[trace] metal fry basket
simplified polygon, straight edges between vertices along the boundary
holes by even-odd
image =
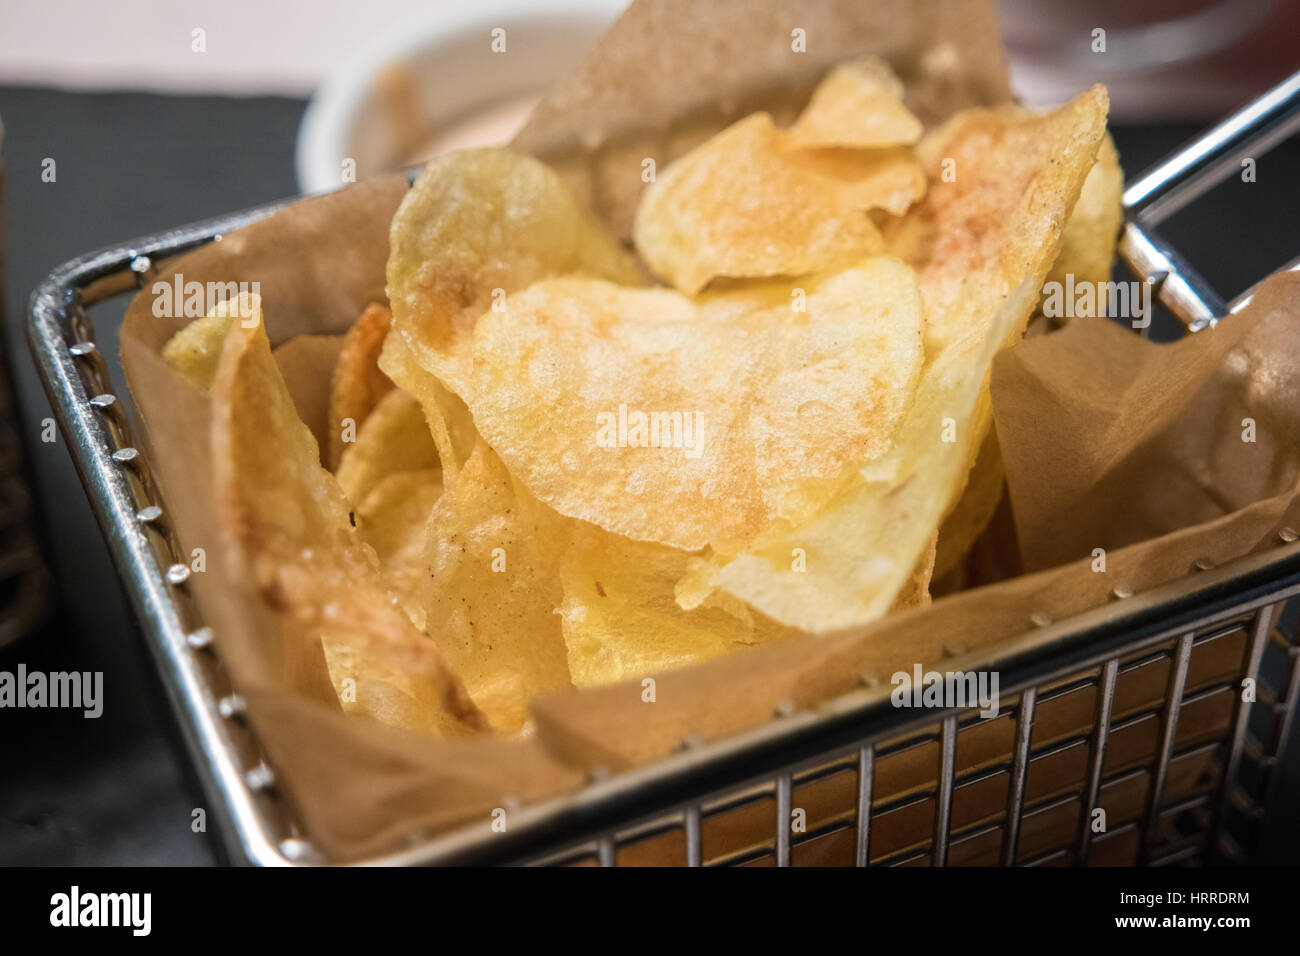
[[[395,864],[520,862],[609,866],[653,862],[692,865],[1072,865],[1228,862],[1248,859],[1280,776],[1279,766],[1300,694],[1300,600],[1300,542],[1294,529],[1283,529],[1276,547],[1056,622],[1045,621],[990,652],[952,660],[953,668],[999,671],[1001,690],[997,718],[983,719],[972,709],[912,711],[891,707],[889,686],[868,686],[807,712],[781,707],[767,725],[718,741],[686,740],[669,759],[628,772],[594,777],[576,794],[512,811],[509,833],[495,833],[487,822],[441,834],[374,862]],[[248,726],[184,583],[188,575],[99,347],[88,308],[134,292],[159,262],[195,248],[281,208],[275,203],[85,256],[56,269],[32,295],[27,330],[38,369],[178,716],[233,859],[256,864],[329,863],[298,827]],[[1156,224],[1233,172],[1244,155],[1257,155],[1300,129],[1299,73],[1136,179],[1126,191],[1121,256],[1138,277],[1152,281],[1159,299],[1195,333],[1243,306],[1251,293],[1225,303],[1155,231]],[[1259,682],[1254,701],[1242,700],[1245,678]],[[1093,832],[1099,809],[1106,813],[1104,832]]]

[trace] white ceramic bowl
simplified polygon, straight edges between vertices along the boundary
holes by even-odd
[[[441,2],[417,19],[397,24],[361,47],[320,85],[304,113],[296,145],[296,173],[300,188],[307,193],[328,191],[344,184],[345,162],[353,161],[357,179],[406,165],[442,149],[506,141],[521,122],[527,109],[557,76],[579,62],[589,47],[626,6],[627,0],[485,0],[469,3]],[[505,52],[493,52],[494,31],[504,30]]]

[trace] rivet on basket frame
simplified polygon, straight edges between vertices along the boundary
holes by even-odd
[[[93,355],[97,351],[97,347],[95,343],[91,341],[80,341],[69,346],[69,351],[73,356],[80,357],[88,357]]]
[[[151,258],[146,255],[136,255],[131,258],[129,265],[130,271],[136,275],[137,285],[143,285],[155,272],[154,266]]]
[[[183,564],[173,564],[166,569],[165,576],[167,581],[174,585],[181,585],[187,582],[190,576],[190,568]]]
[[[115,395],[108,393],[100,393],[89,399],[89,404],[97,408],[104,409],[108,409],[113,407],[117,404],[117,399]]]
[[[146,477],[148,472],[145,462],[138,449],[131,446],[125,446],[114,451],[111,456],[114,461],[132,471],[142,478]]]
[[[864,687],[868,689],[873,689],[881,685],[881,678],[877,674],[870,672],[863,672],[859,677],[859,683]]]
[[[266,763],[262,762],[243,775],[246,785],[255,792],[268,790],[274,786],[275,780],[275,774]]]
[[[143,523],[148,524],[156,521],[163,516],[163,509],[156,504],[147,506],[138,511],[136,515],[137,520]]]
[[[404,844],[409,847],[418,847],[423,845],[434,837],[435,833],[426,827],[416,827],[404,833],[401,839]]]
[[[1205,557],[1197,559],[1192,566],[1192,571],[1207,571],[1213,569],[1216,565],[1214,561]]]
[[[186,635],[186,642],[189,647],[198,650],[203,650],[211,647],[213,640],[213,633],[212,628],[207,626],[196,629]]]
[[[296,863],[317,863],[322,861],[319,851],[311,844],[301,838],[291,837],[279,841],[278,848],[281,854],[286,860]]]
[[[1293,543],[1300,537],[1300,533],[1290,527],[1284,527],[1279,531],[1278,536],[1281,541],[1285,543]]]
[[[1118,584],[1111,590],[1111,597],[1118,600],[1122,600],[1132,597],[1134,593],[1131,588],[1123,584]]]
[[[692,733],[678,741],[676,748],[680,751],[687,751],[699,749],[704,746],[706,742],[704,737],[698,733]]]
[[[778,718],[786,718],[793,715],[797,711],[797,707],[794,701],[789,699],[783,699],[777,703],[774,709],[774,716]]]
[[[1029,617],[1031,625],[1038,628],[1042,628],[1050,626],[1053,622],[1050,616],[1042,612],[1036,612]]]
[[[233,719],[242,716],[246,710],[246,704],[242,697],[236,694],[230,694],[220,699],[217,705],[218,711],[223,718],[228,719]]]
[[[607,780],[611,775],[610,769],[602,765],[598,765],[591,767],[586,776],[589,783],[598,783]]]

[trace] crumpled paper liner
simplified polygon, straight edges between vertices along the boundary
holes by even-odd
[[[330,379],[336,366],[343,343],[344,335],[316,335],[304,334],[289,340],[276,350],[275,356],[299,416],[311,431],[319,447],[324,449],[329,447],[329,390],[320,388],[319,383]]]
[[[957,595],[851,633],[797,639],[661,675],[655,704],[642,704],[640,683],[558,695],[535,703],[536,734],[521,740],[446,741],[418,736],[342,714],[328,680],[318,639],[291,625],[232,583],[212,507],[208,397],[162,363],[159,349],[185,320],[155,318],[151,287],[132,301],[121,334],[122,359],[150,465],[183,549],[207,548],[207,571],[189,579],[201,617],[214,628],[216,650],[248,707],[248,718],[275,771],[279,788],[312,840],[332,859],[356,859],[405,847],[410,840],[467,822],[485,822],[493,810],[577,790],[591,767],[618,769],[660,758],[690,733],[715,738],[766,722],[780,700],[808,706],[855,687],[864,670],[884,676],[941,660],[943,644],[958,637],[975,653],[1023,632],[1033,611],[1059,619],[1102,603],[1118,580],[1137,590],[1182,577],[1197,557],[1221,562],[1269,545],[1279,526],[1300,519],[1294,493],[1269,484],[1275,495],[1247,504],[1253,486],[1242,477],[1223,500],[1225,508],[1165,514],[1159,521],[1115,511],[1124,499],[1109,500],[1111,532],[1129,520],[1170,534],[1139,544],[1083,533],[1075,546],[1113,539],[1107,574],[1092,574],[1086,560]],[[732,113],[699,114],[698,96],[760,108],[769,94],[779,106],[799,79],[793,65],[733,39],[758,40],[778,23],[784,45],[792,23],[808,25],[807,80],[834,60],[869,52],[888,54],[902,74],[934,98],[922,112],[934,119],[960,106],[1006,98],[1006,86],[988,7],[978,3],[686,3],[682,0],[641,0],[615,27],[610,42],[626,58],[626,76],[603,45],[525,132],[522,142],[563,152],[568,135],[607,116],[609,130],[633,128],[638,95],[657,122],[681,120],[682,143],[723,127]],[[185,256],[159,265],[159,279],[260,282],[268,331],[305,417],[318,407],[329,378],[307,374],[315,346],[283,346],[296,336],[336,336],[371,302],[383,300],[388,224],[407,186],[403,177],[385,177],[302,202]],[[1073,418],[1005,414],[1051,398],[1036,370],[1082,337],[1111,335],[1087,324],[1005,354],[994,379],[998,426],[1014,502],[1040,500],[1061,471],[1052,465],[1083,454]],[[1260,326],[1258,349],[1287,322],[1286,297],[1296,300],[1293,281],[1283,277],[1265,289],[1249,310],[1180,347],[1181,388],[1156,396],[1157,377],[1140,394],[1156,399],[1167,422],[1188,414],[1184,402],[1236,352],[1238,327]],[[1259,418],[1260,448],[1293,454],[1300,404],[1278,390],[1278,402]],[[1204,464],[1187,457],[1203,445],[1178,445],[1150,464],[1177,473],[1201,473]],[[1101,381],[1110,361],[1083,346],[1074,355],[1078,383]],[[904,787],[933,774],[934,762],[917,761],[880,785]],[[617,188],[589,194],[611,223],[627,212]],[[1114,430],[1109,461],[1119,460],[1149,434]],[[739,843],[770,833],[770,815],[730,834]],[[1016,517],[1031,548],[1042,530],[1032,511]],[[1255,382],[1245,367],[1221,386],[1250,394]],[[1069,515],[1087,514],[1091,488],[1078,486]],[[1097,406],[1089,389],[1059,399]],[[1087,718],[1082,706],[1061,718],[1062,728]],[[1170,523],[1186,516],[1207,522],[1173,531]],[[641,862],[676,858],[650,847]],[[1159,681],[1133,699],[1164,692]],[[1176,353],[1154,352],[1150,368]],[[1149,471],[1144,479],[1158,486],[1165,475]],[[953,63],[964,80],[953,88]],[[1003,746],[990,736],[988,754]]]
[[[1300,298],[1296,274],[1283,274],[1270,279],[1258,292],[1247,317],[1231,315],[1216,328],[1166,345],[1153,344],[1102,318],[1077,320],[1055,334],[1028,341],[1000,359],[993,385],[996,418],[1024,568],[1031,571],[1064,563],[1216,519],[1261,500],[1294,492],[1300,468],[1300,430],[1296,427],[1300,398],[1300,324],[1294,317]]]

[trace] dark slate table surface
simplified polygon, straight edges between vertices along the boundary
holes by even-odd
[[[40,423],[51,413],[30,361],[21,326],[29,292],[54,265],[101,246],[294,194],[293,145],[304,102],[285,98],[176,97],[134,94],[84,94],[0,87],[6,165],[4,339],[21,414],[46,551],[57,581],[56,613],[40,633],[0,653],[0,670],[13,670],[21,660],[31,669],[104,671],[104,715],[95,721],[61,710],[0,710],[0,864],[210,864],[222,858],[212,837],[191,832],[191,812],[204,804],[160,686],[65,448],[39,442]],[[1257,184],[1231,181],[1170,222],[1165,232],[1216,287],[1230,296],[1299,252],[1300,191],[1294,187],[1300,147],[1294,140],[1260,162]],[[1197,132],[1188,126],[1117,127],[1115,135],[1125,168],[1132,176]],[[1292,748],[1277,817],[1277,838],[1266,841],[1266,859],[1296,861],[1296,749]],[[41,182],[42,161],[48,157],[57,163],[56,182]]]

